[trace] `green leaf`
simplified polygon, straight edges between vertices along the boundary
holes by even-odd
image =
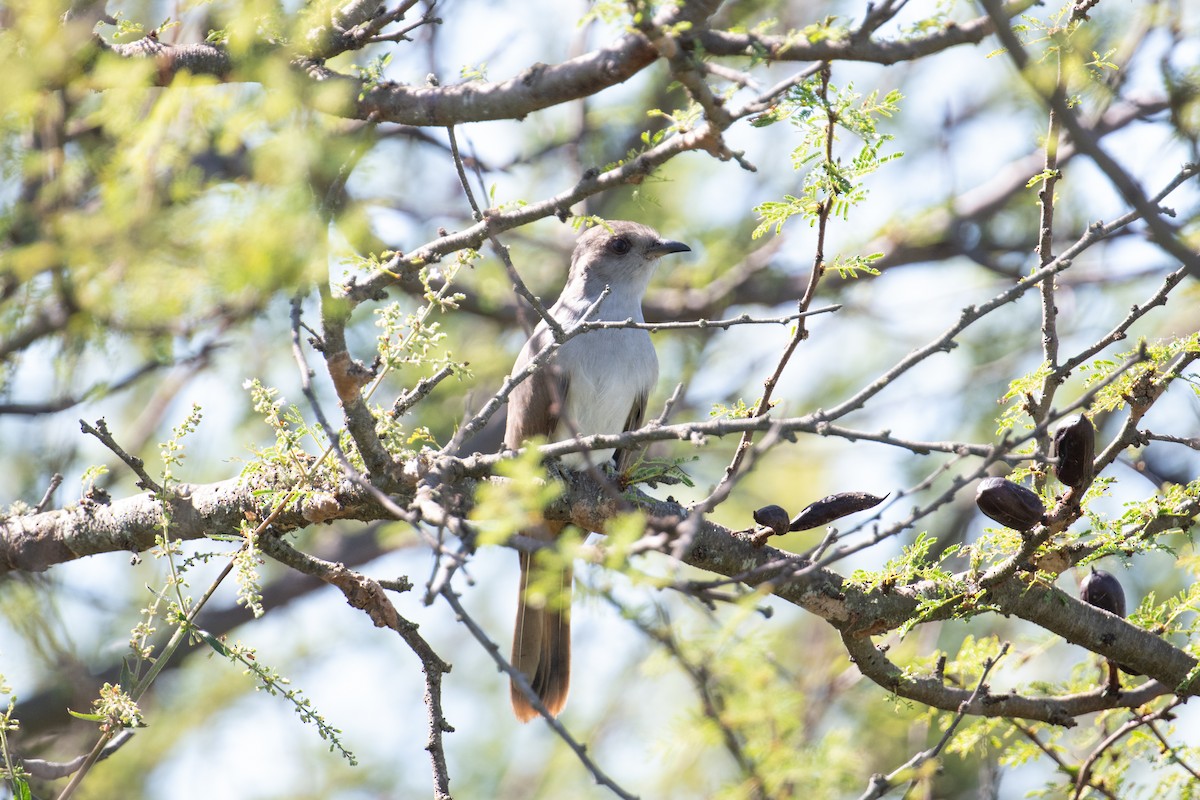
[[[1032,188],[1040,183],[1043,183],[1051,179],[1057,179],[1061,177],[1061,172],[1055,169],[1046,169],[1030,178],[1026,183],[1025,188]]]
[[[230,656],[230,652],[227,646],[214,636],[206,631],[197,628],[192,630],[194,634],[206,643],[219,654],[226,657]]]
[[[78,712],[68,708],[67,711],[71,716],[81,720],[100,723],[104,721],[105,717],[99,714]]]
[[[505,541],[512,535],[522,530],[538,526],[543,522],[542,511],[564,491],[560,483],[549,479],[537,447],[544,442],[544,438],[535,438],[525,443],[525,450],[515,458],[500,462],[496,467],[496,474],[507,480],[481,482],[477,490],[476,503],[469,516],[479,531],[479,544],[497,544]]]

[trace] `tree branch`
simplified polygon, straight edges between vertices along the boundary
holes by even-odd
[[[54,565],[101,553],[126,551],[141,552],[155,546],[155,537],[162,534],[162,506],[154,494],[144,493],[105,504],[85,500],[65,509],[10,517],[0,522],[0,576],[14,571],[43,572]],[[171,537],[190,541],[218,534],[236,534],[248,514],[265,518],[272,510],[270,496],[260,492],[286,491],[286,486],[270,476],[256,480],[236,478],[212,484],[172,484],[173,496],[170,501]],[[345,519],[368,521],[391,518],[390,514],[361,488],[343,484],[309,494],[282,511],[273,524],[276,533],[302,529],[315,522]]]
[[[260,550],[293,569],[317,578],[339,589],[352,607],[364,611],[376,626],[389,628],[398,634],[421,661],[426,683],[425,700],[429,716],[429,739],[426,748],[430,755],[434,779],[434,795],[437,800],[450,800],[449,775],[444,751],[443,734],[454,730],[445,719],[442,707],[442,677],[452,669],[433,649],[426,639],[418,633],[418,626],[401,616],[377,582],[339,563],[328,562],[295,549],[277,536],[264,536],[259,539]]]

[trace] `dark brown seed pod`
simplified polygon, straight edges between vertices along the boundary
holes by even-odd
[[[989,477],[981,481],[978,487],[976,497],[976,505],[985,515],[1007,527],[1023,532],[1029,530],[1045,518],[1045,507],[1036,493],[1011,481],[997,477]]]
[[[1092,567],[1090,572],[1082,581],[1080,587],[1080,597],[1084,602],[1107,611],[1120,617],[1124,618],[1126,614],[1126,601],[1123,589],[1116,577],[1104,570],[1098,570]],[[1121,670],[1133,676],[1138,676],[1142,673],[1118,664]]]
[[[1058,479],[1065,485],[1077,488],[1086,485],[1093,476],[1093,464],[1095,445],[1095,430],[1093,424],[1085,416],[1079,415],[1068,420],[1056,430],[1053,439],[1053,454],[1057,460],[1055,468]]]
[[[887,496],[877,496],[864,492],[843,492],[830,495],[812,503],[800,512],[791,522],[789,527],[789,531],[801,531],[823,526],[847,515],[874,507],[884,500]]]
[[[1126,602],[1123,589],[1118,580],[1109,572],[1092,567],[1090,573],[1082,580],[1080,588],[1080,599],[1087,603],[1121,617],[1125,617],[1126,611]]]
[[[789,516],[786,510],[777,505],[768,505],[753,511],[753,519],[757,524],[771,529],[775,535],[784,535],[788,530]]]

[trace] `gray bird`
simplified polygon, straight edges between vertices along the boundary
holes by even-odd
[[[504,444],[514,450],[531,437],[543,436],[554,442],[574,435],[615,434],[640,427],[658,372],[657,357],[647,330],[612,329],[587,332],[565,342],[544,370],[519,384],[510,396]],[[663,239],[650,227],[629,221],[612,221],[589,229],[576,241],[566,286],[548,313],[566,330],[581,321],[606,288],[610,291],[588,321],[644,321],[641,303],[656,263],[661,256],[691,250],[682,243]],[[570,598],[573,576],[569,566],[556,576],[563,600],[550,609],[526,597],[531,563],[529,553],[520,556],[521,577],[511,663],[524,674],[545,706],[556,716],[566,704],[570,673]],[[554,337],[543,320],[523,347],[512,371],[518,374]],[[515,683],[510,690],[516,718],[524,722],[538,715]],[[553,542],[566,524],[547,521],[536,529],[523,531],[525,535]],[[585,456],[576,452],[561,459],[568,470],[586,467]],[[614,456],[613,449],[591,451],[586,457],[598,466]],[[631,451],[615,452],[617,470],[625,470]]]

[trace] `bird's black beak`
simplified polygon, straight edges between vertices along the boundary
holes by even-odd
[[[660,240],[653,245],[648,249],[648,253],[654,257],[660,257],[667,254],[683,252],[690,252],[691,248],[687,245],[678,241],[664,240]]]

